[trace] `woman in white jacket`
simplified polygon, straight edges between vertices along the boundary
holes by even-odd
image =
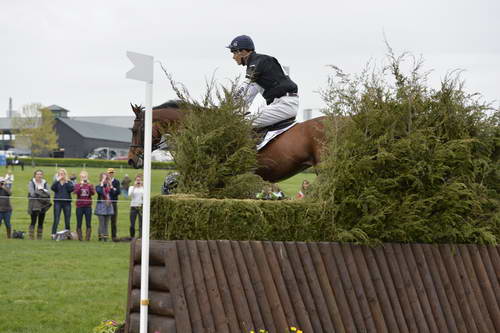
[[[144,192],[142,176],[140,174],[135,177],[134,185],[129,187],[128,194],[131,200],[130,205],[130,237],[135,238],[135,221],[137,217],[139,221],[139,233],[142,234],[142,214],[143,196]]]

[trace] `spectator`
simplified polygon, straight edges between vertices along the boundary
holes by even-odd
[[[11,238],[11,225],[10,221],[12,212],[12,208],[10,202],[11,189],[7,187],[6,179],[0,177],[0,227],[3,221],[5,222],[7,238]]]
[[[79,176],[81,181],[74,186],[74,192],[77,196],[76,203],[77,231],[78,238],[81,242],[83,237],[82,232],[82,224],[83,216],[85,216],[86,224],[86,229],[85,240],[90,242],[91,234],[92,203],[92,196],[96,194],[94,186],[89,182],[88,177],[88,173],[85,171],[81,171]]]
[[[308,180],[304,179],[301,185],[301,189],[299,191],[296,195],[296,199],[303,199],[307,193],[308,189],[310,185],[310,183]]]
[[[111,180],[111,184],[113,191],[110,191],[110,194],[112,202],[113,209],[113,213],[111,216],[111,226],[112,240],[118,239],[117,238],[117,221],[118,211],[117,204],[118,198],[121,192],[120,189],[120,181],[114,178],[115,172],[116,171],[112,168],[108,168],[107,173],[108,173]]]
[[[165,177],[164,182],[161,188],[161,194],[166,195],[168,195],[173,194],[178,185],[180,175],[178,172],[174,172],[169,174]]]
[[[31,217],[31,223],[29,227],[29,235],[30,239],[34,239],[34,229],[38,221],[37,236],[38,240],[42,239],[43,233],[43,225],[46,212],[51,207],[50,198],[50,194],[47,183],[43,177],[43,170],[36,170],[34,173],[34,178],[28,182],[28,213]]]
[[[98,197],[98,199],[95,210],[95,215],[98,215],[99,222],[98,237],[99,241],[105,241],[109,238],[108,227],[109,222],[111,218],[114,213],[114,209],[112,203],[112,195],[116,190],[112,185],[111,179],[108,173],[102,173],[100,176],[100,183],[96,186],[96,190]]]
[[[273,196],[274,194],[275,200],[282,200],[286,198],[285,194],[284,194],[276,183],[272,183],[274,184],[271,184],[271,189]]]
[[[131,198],[130,209],[130,237],[135,238],[135,221],[138,216],[139,223],[139,234],[142,235],[142,215],[143,195],[144,193],[142,177],[141,175],[136,175],[134,186],[129,187],[128,194]]]
[[[130,176],[129,178],[128,174],[125,174],[125,175],[121,182],[121,194],[126,198],[128,198],[128,193],[131,181]]]
[[[10,190],[12,190],[13,183],[14,181],[14,176],[11,169],[9,168],[6,173],[5,178],[6,187]]]
[[[65,229],[70,231],[71,209],[71,192],[73,192],[74,187],[72,182],[68,180],[68,176],[65,169],[59,169],[56,180],[52,185],[51,188],[54,193],[54,220],[52,228],[52,239],[55,239],[59,222],[60,220],[61,211],[65,212],[64,213],[65,225]]]
[[[278,200],[278,198],[276,194],[274,194],[272,189],[271,185],[265,185],[262,191],[256,195],[257,200],[258,199],[265,200]]]

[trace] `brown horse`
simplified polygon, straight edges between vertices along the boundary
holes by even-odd
[[[258,152],[257,156],[258,166],[256,173],[265,180],[271,182],[277,182],[288,178],[310,167],[318,164],[321,160],[321,152],[325,137],[323,120],[327,117],[320,117],[297,124],[287,131],[274,139]],[[153,119],[152,138],[153,150],[158,149],[162,144],[161,129],[175,124],[181,121],[185,113],[173,102],[168,102],[153,109]],[[143,163],[144,112],[142,106],[131,106],[136,116],[132,130],[133,134],[132,141],[128,154],[129,164],[136,168],[141,168]]]

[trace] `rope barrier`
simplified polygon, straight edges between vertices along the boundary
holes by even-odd
[[[29,200],[50,199],[48,198],[33,198],[29,197],[9,196],[0,196],[0,199],[4,198],[19,199]],[[50,198],[51,202],[56,201],[72,201],[76,202],[78,200],[77,198],[67,199],[56,199],[52,197]],[[130,203],[132,201],[130,200],[109,200],[109,201],[118,203],[121,202],[126,202]],[[94,204],[94,202],[101,201],[106,201],[104,200],[99,200],[96,198],[94,198],[91,200]]]

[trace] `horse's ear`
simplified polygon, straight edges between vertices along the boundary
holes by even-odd
[[[137,118],[139,118],[141,112],[141,108],[137,105],[130,103],[132,109]]]

